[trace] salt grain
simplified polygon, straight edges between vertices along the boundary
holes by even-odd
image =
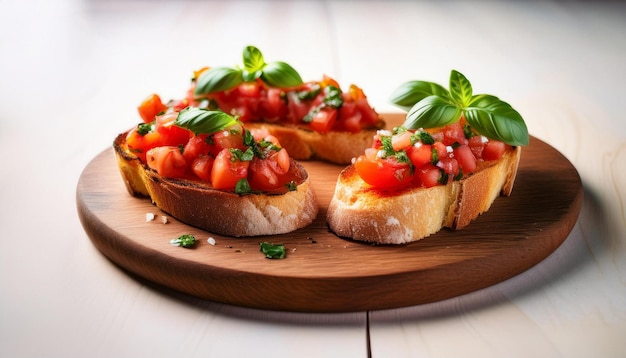
[[[155,214],[153,213],[146,213],[146,222],[153,221],[155,218]]]
[[[211,245],[215,245],[216,243],[216,241],[213,237],[209,237],[207,240],[207,242]]]
[[[165,216],[161,216],[161,221],[163,224],[167,224],[168,222],[168,218]]]

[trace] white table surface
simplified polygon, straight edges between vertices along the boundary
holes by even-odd
[[[80,0],[38,1],[0,0],[0,327],[0,357],[10,357],[468,357],[626,357],[626,99],[626,5],[618,2],[400,1],[126,1]],[[310,314],[262,311],[203,301],[154,287],[126,274],[102,256],[91,243],[78,220],[75,202],[76,185],[81,172],[93,157],[109,147],[115,134],[137,123],[136,104],[153,91],[168,99],[183,96],[192,70],[207,65],[232,65],[239,63],[244,45],[257,45],[268,59],[288,61],[309,81],[328,73],[344,85],[355,83],[361,86],[379,112],[399,111],[387,102],[392,90],[407,80],[420,79],[446,84],[451,69],[458,69],[470,79],[476,92],[496,94],[522,112],[531,133],[561,151],[578,169],[584,186],[584,202],[579,219],[565,243],[547,259],[517,277],[476,292],[437,303],[392,310],[338,314]]]

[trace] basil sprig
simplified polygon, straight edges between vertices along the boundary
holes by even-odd
[[[227,128],[238,123],[234,117],[224,112],[217,110],[208,110],[195,107],[187,107],[179,112],[174,124],[180,127],[188,129],[196,134],[211,134]]]
[[[450,91],[435,83],[423,81],[411,81],[403,84],[392,93],[391,102],[408,111],[405,122],[403,126],[410,129],[429,128],[444,126],[458,121],[463,114],[469,125],[481,134],[489,138],[501,141],[514,146],[527,145],[529,141],[528,129],[521,115],[507,103],[492,95],[480,94],[474,96],[471,84],[465,76],[456,70],[452,70],[449,83]]]
[[[259,49],[253,46],[247,46],[243,52],[243,68],[219,67],[212,68],[202,73],[197,80],[196,87],[194,91],[194,95],[200,95],[224,91],[235,87],[245,82],[252,82],[260,78],[264,82],[270,87],[285,88],[297,86],[304,82],[298,72],[290,65],[281,61],[266,63],[262,53]]]

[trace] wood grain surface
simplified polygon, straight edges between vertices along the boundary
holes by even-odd
[[[329,232],[325,220],[326,210],[332,196],[337,176],[342,167],[320,162],[305,162],[322,209],[313,225],[289,234],[269,237],[233,238],[212,234],[184,224],[161,212],[149,200],[130,196],[121,180],[112,149],[107,149],[90,162],[79,179],[76,196],[78,212],[82,225],[95,246],[114,263],[143,278],[178,291],[204,299],[248,307],[272,310],[310,312],[346,312],[395,308],[438,301],[481,289],[515,276],[536,264],[552,253],[566,238],[576,222],[582,204],[583,194],[580,178],[576,170],[566,158],[546,143],[531,136],[530,146],[524,148],[512,197],[497,199],[492,208],[463,230],[454,232],[447,229],[418,242],[399,246],[375,246],[340,238]],[[288,251],[285,260],[266,259],[259,249],[259,242],[283,243]],[[169,241],[183,234],[193,234],[199,240],[195,247],[187,249],[170,245]],[[158,216],[152,221],[145,221],[146,213],[154,213]],[[208,243],[209,236],[215,239],[215,246]],[[160,219],[163,215],[169,220],[165,225]]]

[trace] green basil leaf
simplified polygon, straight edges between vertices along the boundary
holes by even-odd
[[[176,246],[181,246],[185,248],[187,248],[191,247],[195,245],[196,241],[195,237],[191,234],[185,234],[175,239],[170,240],[170,244]]]
[[[211,134],[227,128],[238,123],[234,117],[222,111],[208,110],[192,107],[187,107],[179,112],[174,124],[180,127],[185,128],[197,134]]]
[[[243,52],[243,59],[244,69],[250,72],[254,72],[262,70],[265,65],[264,57],[259,49],[253,46],[247,46]]]
[[[427,97],[433,95],[441,96],[446,98],[451,96],[445,88],[438,84],[424,81],[410,81],[403,84],[392,93],[390,101],[394,104],[403,109],[408,111],[418,102]]]
[[[260,251],[264,254],[266,258],[273,259],[283,259],[286,255],[285,248],[283,244],[272,244],[268,242],[261,242],[260,245]]]
[[[528,130],[522,116],[507,103],[494,96],[488,95],[476,95],[470,102],[468,108],[465,109],[465,118],[470,125],[480,133],[489,138],[499,140],[513,146],[527,145],[529,142],[529,137]]]
[[[303,81],[298,72],[287,63],[278,61],[278,62],[269,63],[263,68],[263,72],[261,76],[261,79],[270,86],[274,87],[283,88],[294,87],[302,84]]]
[[[431,95],[423,99],[414,105],[409,111],[403,126],[409,129],[430,128],[445,126],[458,120],[462,113],[462,109],[457,106],[450,99],[435,95]]]
[[[468,79],[464,75],[457,71],[453,70],[451,71],[449,87],[452,99],[456,101],[461,107],[467,107],[472,98],[472,87]]]
[[[224,91],[235,87],[244,82],[243,74],[243,70],[226,67],[214,67],[202,73],[197,80],[196,86],[194,94],[199,95]]]
[[[247,179],[245,178],[241,178],[236,184],[235,189],[235,193],[238,194],[248,194],[252,191],[249,183]]]
[[[263,68],[266,64],[265,63],[264,58],[260,50],[253,46],[247,46],[243,52],[243,60],[244,68],[242,74],[244,81],[249,82],[255,81],[256,79],[261,77]]]

